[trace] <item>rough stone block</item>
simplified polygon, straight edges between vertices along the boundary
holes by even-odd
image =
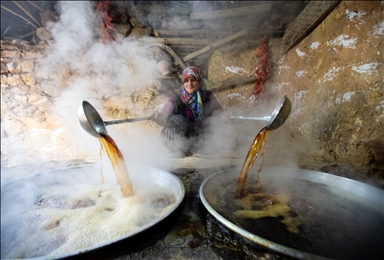
[[[1,65],[1,74],[8,74],[9,72],[7,65],[7,64],[2,62]]]
[[[34,94],[28,96],[28,103],[32,105],[39,105],[44,103],[48,101],[47,97],[45,96],[38,95]]]
[[[23,61],[22,61],[20,65],[21,65],[21,71],[26,73],[34,71],[33,70],[34,66],[34,62],[31,60],[25,60]]]
[[[19,58],[20,56],[20,51],[18,50],[3,50],[1,51],[1,55],[2,57],[15,58]]]
[[[33,76],[30,74],[24,73],[26,74],[21,74],[21,77],[25,84],[29,85],[33,85],[35,84],[35,80]]]
[[[1,49],[4,50],[15,51],[19,51],[18,47],[13,45],[5,44],[4,45],[2,40],[2,42]]]
[[[133,18],[130,18],[129,22],[131,23],[134,28],[143,28],[144,26],[142,22],[137,18],[135,17],[131,17]]]
[[[145,36],[149,36],[151,33],[151,28],[133,28],[131,33],[129,34],[130,38],[132,36],[140,37]]]
[[[48,41],[52,39],[52,37],[50,33],[46,28],[42,27],[41,27],[36,30],[36,34],[39,39],[43,41]]]
[[[28,86],[24,85],[21,85],[14,87],[11,89],[14,94],[19,95],[26,95],[29,91],[30,88]]]
[[[121,24],[119,25],[115,25],[115,29],[125,37],[129,35],[130,34],[132,30],[132,26],[129,24]]]
[[[45,51],[46,48],[44,44],[30,45],[29,42],[24,42],[20,44],[23,46],[23,49],[25,52],[28,51],[40,52]]]
[[[108,99],[106,99],[103,103],[105,107],[113,109],[124,110],[128,109],[133,109],[135,105],[133,101],[131,96],[113,96]]]
[[[6,64],[7,68],[11,73],[16,74],[18,73],[17,68],[17,64],[14,62],[12,61]]]
[[[20,84],[21,83],[21,79],[19,75],[2,75],[1,80],[1,84],[5,84],[13,86],[16,86]]]
[[[42,55],[39,53],[32,51],[28,51],[23,53],[22,52],[22,57],[25,59],[37,59],[41,57]]]

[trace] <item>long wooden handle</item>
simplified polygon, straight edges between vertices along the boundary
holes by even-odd
[[[152,116],[137,118],[128,119],[118,120],[104,122],[104,124],[105,126],[110,125],[124,123],[135,122],[139,121],[152,120],[154,116],[155,115],[150,115]]]
[[[271,117],[270,116],[268,117],[257,117],[241,116],[229,116],[230,119],[239,119],[250,120],[263,121],[267,121],[267,122],[269,121]]]

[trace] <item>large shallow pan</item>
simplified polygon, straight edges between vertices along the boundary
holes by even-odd
[[[103,167],[103,179],[100,175],[101,164],[90,164],[73,167],[67,167],[15,180],[2,184],[1,195],[1,258],[33,258],[56,259],[72,256],[91,251],[99,248],[133,236],[151,228],[169,216],[181,203],[185,194],[184,184],[173,174],[156,168],[141,166],[129,166],[128,170],[133,187],[150,187],[154,190],[163,190],[174,195],[176,199],[171,203],[164,201],[160,197],[158,207],[164,207],[160,215],[152,216],[147,211],[141,210],[146,214],[139,222],[143,221],[143,225],[129,233],[125,233],[123,225],[117,227],[119,233],[112,233],[106,224],[112,219],[128,225],[129,214],[135,214],[137,208],[121,209],[127,213],[119,216],[120,211],[114,211],[113,206],[127,199],[118,194],[111,197],[111,203],[107,203],[101,214],[105,214],[100,223],[96,223],[92,217],[82,220],[77,229],[87,234],[86,226],[91,225],[101,233],[95,235],[89,234],[88,246],[82,248],[80,241],[76,242],[70,250],[56,254],[54,250],[60,249],[60,243],[66,240],[66,235],[71,237],[72,233],[63,235],[56,234],[66,220],[63,216],[48,215],[58,211],[66,212],[68,205],[55,199],[58,198],[57,193],[64,198],[71,198],[71,192],[80,192],[77,185],[87,184],[83,187],[99,190],[105,197],[112,193],[109,188],[117,186],[117,190],[120,190],[116,181],[113,170]],[[78,220],[82,218],[83,209],[77,207],[86,207],[91,212],[96,205],[92,205],[89,200],[85,200],[75,205],[74,211],[78,212]],[[44,207],[41,215],[32,215],[28,213],[46,203],[51,203],[51,207]],[[16,257],[9,252],[21,247],[20,253]],[[48,188],[56,194],[50,198],[45,195]],[[143,198],[142,203],[147,205],[151,203],[151,198]],[[35,232],[41,232],[42,235],[31,241],[31,237],[36,236]],[[104,240],[97,239],[100,235],[111,238]],[[21,233],[30,234],[20,238]],[[29,239],[28,246],[23,243]],[[47,214],[46,218],[41,216]],[[150,219],[144,221],[145,217]],[[52,239],[48,237],[53,234]]]
[[[344,248],[339,248],[335,254],[342,257],[329,257],[329,256],[306,251],[278,243],[274,240],[278,233],[273,234],[270,239],[266,238],[265,234],[253,233],[246,228],[238,225],[223,213],[219,213],[220,210],[214,205],[218,199],[212,200],[212,193],[216,194],[221,192],[224,189],[230,190],[228,183],[232,183],[236,187],[239,172],[231,170],[223,171],[215,174],[206,179],[202,184],[199,192],[201,200],[208,211],[220,222],[233,231],[251,241],[274,251],[300,259],[357,259],[362,257],[368,259],[380,259],[382,256],[382,246],[384,242],[383,234],[384,230],[384,191],[380,189],[370,185],[349,179],[321,172],[301,169],[293,169],[284,167],[264,166],[260,174],[260,182],[264,181],[274,183],[278,183],[283,186],[290,181],[295,181],[299,180],[316,185],[320,184],[325,194],[330,194],[330,196],[325,198],[324,202],[327,206],[333,206],[338,197],[342,201],[349,201],[359,206],[352,209],[350,213],[344,212],[346,216],[350,217],[354,220],[353,216],[361,214],[360,205],[364,212],[369,212],[373,214],[358,220],[352,225],[351,233],[341,234],[337,230],[337,224],[333,233],[327,234],[326,237],[337,236],[344,238],[352,235],[366,225],[375,235],[367,238],[372,241],[364,241],[369,249],[363,246],[363,248],[350,248],[349,244],[344,244]],[[247,183],[248,184],[255,181],[256,169],[251,169]],[[254,219],[251,226],[255,226],[261,224],[260,219]],[[308,197],[302,197],[303,201],[310,198],[311,187],[299,187],[309,189]],[[312,191],[311,196],[317,199],[322,194]],[[340,217],[328,212],[319,212],[322,214],[327,214],[332,218]],[[351,252],[355,250],[358,254],[351,256]],[[346,210],[343,204],[341,205],[342,210]],[[267,222],[266,227],[272,222]],[[331,245],[337,248],[338,245]],[[290,240],[289,235],[286,240]],[[348,221],[342,219],[339,221]]]

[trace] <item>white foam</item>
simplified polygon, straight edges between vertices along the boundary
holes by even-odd
[[[163,188],[150,186],[150,188],[133,186],[135,195],[124,199],[119,186],[108,184],[102,185],[78,184],[70,187],[61,185],[50,186],[40,198],[45,198],[31,207],[21,210],[18,219],[9,219],[4,221],[13,228],[8,228],[7,233],[12,234],[12,239],[7,238],[7,252],[2,251],[2,258],[20,258],[42,256],[50,258],[71,254],[93,248],[119,240],[150,226],[170,209],[176,201],[175,195]],[[89,207],[75,207],[80,204],[87,205]],[[166,204],[162,199],[169,200]]]

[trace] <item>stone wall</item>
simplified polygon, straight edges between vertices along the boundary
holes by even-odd
[[[46,47],[44,42],[38,45],[31,45],[27,42],[9,41],[1,41],[1,136],[2,142],[1,157],[3,166],[12,166],[16,164],[20,161],[26,160],[25,155],[28,150],[31,156],[28,163],[41,156],[48,159],[53,158],[57,151],[59,145],[60,135],[62,129],[55,118],[50,113],[50,109],[52,105],[52,97],[43,91],[40,86],[42,82],[49,78],[45,75],[40,75],[35,61],[40,58]]]
[[[306,143],[306,154],[318,159],[318,164],[343,164],[351,167],[357,171],[370,175],[378,174],[384,179],[384,136],[381,130],[384,126],[383,46],[384,14],[384,3],[376,1],[368,2],[343,1],[317,28],[289,53],[282,61],[279,81],[282,87],[293,99],[295,109],[292,115],[290,128],[292,137],[301,140]]]
[[[162,86],[158,79],[150,79],[135,88],[128,82],[124,85],[108,89],[102,82],[109,82],[100,77],[100,73],[90,70],[74,69],[73,64],[61,64],[51,58],[55,55],[53,43],[42,39],[38,45],[32,45],[26,41],[1,41],[1,132],[2,146],[1,153],[2,167],[10,167],[22,164],[36,164],[49,161],[96,159],[99,155],[99,142],[80,128],[77,116],[77,109],[80,105],[82,100],[88,100],[95,106],[104,119],[113,120],[147,116],[157,109],[159,110],[168,97],[157,90]],[[158,132],[161,128],[152,122],[141,122],[142,126],[149,132]],[[129,124],[114,126],[123,132],[130,128]],[[80,84],[76,82],[84,80],[89,84]],[[98,89],[98,85],[93,85],[94,81],[103,86]],[[135,69],[134,63],[130,65],[130,69]],[[84,90],[75,89],[84,86]],[[101,69],[104,64],[100,64]]]

